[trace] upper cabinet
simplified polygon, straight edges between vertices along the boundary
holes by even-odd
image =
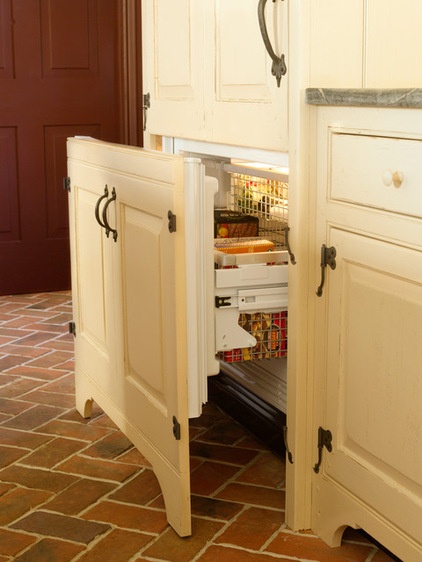
[[[422,87],[422,73],[415,64],[415,54],[420,52],[422,41],[419,26],[422,16],[422,3],[415,0],[353,0],[320,0],[311,3],[311,34],[310,85],[315,87],[368,88]]]
[[[279,151],[287,151],[288,135],[288,117],[287,81],[289,62],[287,49],[288,43],[288,1],[244,0],[182,0],[177,3],[171,0],[154,0],[143,4],[143,50],[144,94],[150,93],[149,108],[143,112],[147,134],[170,136]],[[284,53],[287,69],[279,87],[271,69],[272,61],[264,45],[258,18],[258,3],[264,9],[265,27],[270,43],[270,49],[278,58]]]

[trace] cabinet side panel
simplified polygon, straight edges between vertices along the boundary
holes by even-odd
[[[419,23],[422,18],[422,4],[413,0],[402,0],[398,3],[394,0],[371,0],[368,4],[367,49],[367,87],[374,88],[401,88],[408,87],[413,88],[422,86],[422,72],[418,60],[418,55],[421,51],[422,43]]]
[[[190,28],[190,0],[170,3],[157,0],[155,4],[156,8],[155,12],[156,50],[155,62],[157,81],[157,89],[160,97],[192,97],[193,93],[192,84],[192,59],[191,55],[192,43],[192,36]]]
[[[321,0],[312,3],[311,34],[310,86],[325,87],[357,88],[363,86],[364,28],[364,2],[355,0],[339,2],[331,0]]]

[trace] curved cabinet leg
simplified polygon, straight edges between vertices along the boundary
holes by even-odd
[[[76,408],[77,410],[83,418],[90,418],[92,414],[92,408],[93,400],[92,395],[86,386],[81,379],[82,378],[75,375],[75,396]]]

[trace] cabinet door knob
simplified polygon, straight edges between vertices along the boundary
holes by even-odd
[[[399,171],[395,171],[392,176],[393,183],[394,187],[398,188],[401,187],[402,183],[403,183],[404,177],[403,173]]]
[[[397,188],[401,187],[402,183],[403,183],[404,177],[403,173],[399,171],[391,172],[391,170],[385,170],[382,175],[382,180],[384,184],[384,185],[388,187],[392,185],[392,184]]]

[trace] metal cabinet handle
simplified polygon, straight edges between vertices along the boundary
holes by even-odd
[[[321,269],[321,280],[320,284],[317,289],[316,293],[318,297],[321,297],[323,293],[323,289],[325,282],[325,277],[326,267],[329,266],[333,271],[336,267],[336,259],[335,261],[336,253],[336,248],[333,246],[328,248],[325,244],[322,244],[321,251],[321,261],[320,265]]]
[[[106,228],[106,225],[101,221],[100,216],[100,207],[101,203],[103,200],[108,198],[109,193],[107,185],[106,185],[104,189],[104,195],[101,196],[97,201],[95,208],[95,217],[98,223],[101,227]]]
[[[104,206],[102,214],[102,218],[106,232],[106,236],[109,237],[110,231],[113,235],[113,240],[116,242],[118,235],[117,230],[112,228],[108,222],[107,213],[108,208],[111,203],[116,200],[116,191],[114,187],[113,187],[111,196],[107,201]]]
[[[271,71],[272,75],[276,77],[277,85],[279,88],[280,86],[282,76],[286,74],[287,70],[285,62],[285,57],[283,53],[280,58],[276,55],[273,49],[268,35],[265,18],[265,7],[267,0],[259,0],[258,9],[258,17],[259,25],[264,44],[269,55],[273,61]],[[273,3],[277,0],[272,0]]]

